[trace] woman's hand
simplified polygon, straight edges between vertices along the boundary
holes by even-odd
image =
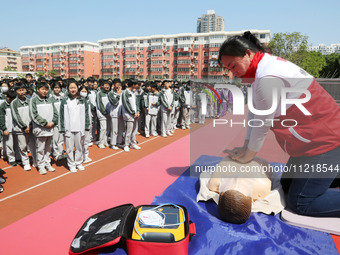
[[[245,147],[235,147],[235,148],[231,150],[227,149],[222,152],[227,153],[228,153],[231,159],[236,160],[244,156],[246,153],[247,148]]]

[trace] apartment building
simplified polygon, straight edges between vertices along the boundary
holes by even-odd
[[[98,41],[100,49],[101,67],[101,76],[105,78],[126,78],[149,79],[175,79],[182,80],[195,79],[211,81],[220,79],[222,75],[226,75],[226,71],[219,67],[217,61],[220,46],[228,38],[235,35],[242,35],[245,31],[229,31],[231,32],[219,31],[221,32],[199,33],[190,33],[167,35],[157,35],[142,37],[133,37],[114,39],[104,39]],[[270,30],[249,30],[263,43],[268,44],[271,38]]]
[[[0,71],[4,71],[4,69],[10,67],[11,70],[14,71],[22,71],[20,54],[19,52],[6,48],[2,49],[0,49]]]
[[[56,75],[65,78],[85,78],[90,76],[99,77],[100,75],[100,62],[99,45],[95,43],[82,41],[80,42],[57,43],[42,45],[28,46],[24,46],[20,48],[22,67],[23,71],[32,72],[44,72],[47,77],[51,70],[56,70]]]
[[[322,53],[322,55],[326,55],[334,53],[340,53],[340,43],[336,44],[329,44],[331,45],[320,44],[316,46],[312,46],[308,47],[308,50],[311,51],[316,51]]]
[[[208,9],[207,14],[203,14],[202,16],[198,18],[197,23],[197,33],[203,33],[220,31],[224,31],[224,21],[223,17],[217,16],[214,10],[209,10]]]

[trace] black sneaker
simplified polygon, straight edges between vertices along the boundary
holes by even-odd
[[[14,162],[10,162],[8,163],[12,166],[17,166],[17,162],[13,161]]]

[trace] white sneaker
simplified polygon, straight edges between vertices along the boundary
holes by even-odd
[[[84,171],[85,169],[85,167],[84,166],[80,164],[81,165],[77,165],[77,169],[81,171]]]
[[[98,148],[103,149],[105,149],[105,145],[101,144],[100,145],[99,143]]]
[[[145,137],[148,138],[150,137],[149,134],[146,134]]]
[[[74,173],[78,172],[77,171],[76,167],[70,167],[70,172]]]
[[[139,150],[142,148],[138,146],[139,145],[133,144],[129,147],[133,149]]]
[[[125,152],[129,152],[129,147],[127,146],[125,146],[124,149]]]
[[[87,145],[90,147],[93,146],[93,142],[91,142]]]
[[[173,135],[169,130],[167,133],[168,136],[173,136]]]
[[[31,169],[30,165],[28,164],[29,165],[24,165],[24,170],[26,171],[30,171]]]
[[[40,168],[39,166],[38,170],[41,175],[45,175],[47,172],[45,168],[44,167]]]
[[[114,150],[119,150],[119,147],[113,145],[113,146],[110,147]]]
[[[168,136],[165,134],[163,134],[160,136],[166,138]]]
[[[104,146],[106,147],[110,147],[108,143],[105,143]]]
[[[190,126],[185,127],[188,129],[190,129]]]
[[[54,170],[56,169],[51,166],[51,165],[47,166],[46,167],[47,171],[52,172],[56,171]]]
[[[182,129],[185,130],[187,128],[184,126],[182,126]]]
[[[171,131],[170,129],[170,133],[174,134],[175,132],[173,128]]]
[[[154,133],[153,136],[156,137],[158,136],[158,133]]]
[[[83,161],[84,164],[92,162],[92,159],[88,157]]]

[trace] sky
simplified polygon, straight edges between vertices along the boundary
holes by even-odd
[[[96,42],[101,39],[118,38],[133,36],[145,36],[165,34],[190,33],[196,33],[197,18],[209,10],[215,10],[216,14],[223,17],[225,21],[225,31],[236,31],[250,29],[269,29],[272,34],[282,32],[298,32],[308,36],[309,45],[340,43],[340,0],[334,0],[285,0],[279,1],[271,0],[239,1],[221,0],[155,0],[151,1],[105,0],[90,1],[86,0],[56,0],[52,1],[46,0],[9,0],[0,4],[0,47],[8,47],[17,51],[21,46],[77,41],[85,41]]]

